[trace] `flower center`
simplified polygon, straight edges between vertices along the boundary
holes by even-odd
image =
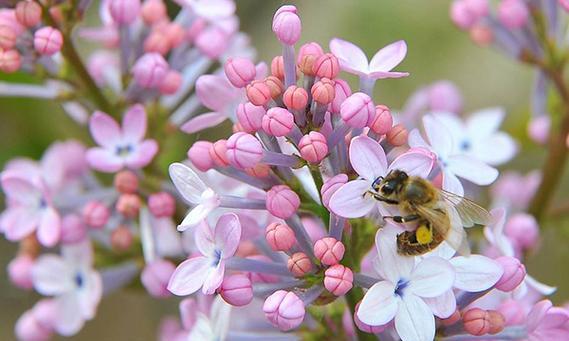
[[[212,266],[217,267],[221,260],[222,256],[222,251],[217,249],[215,249],[214,252]]]
[[[463,140],[460,146],[460,147],[462,151],[466,151],[470,150],[471,146],[471,145],[470,141],[466,140]]]
[[[128,144],[129,145],[117,146],[116,147],[115,154],[120,157],[123,157],[128,155],[129,154],[133,151],[133,149],[132,145]]]
[[[83,277],[81,273],[76,273],[75,277],[74,278],[75,283],[78,288],[82,288],[84,281]]]
[[[395,295],[402,297],[405,289],[409,285],[409,281],[405,279],[399,279],[395,288],[395,292],[394,290]]]

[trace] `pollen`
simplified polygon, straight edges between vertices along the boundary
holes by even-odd
[[[427,244],[431,242],[432,242],[432,233],[430,229],[425,225],[422,225],[417,228],[416,232],[416,236],[417,240],[420,244]]]

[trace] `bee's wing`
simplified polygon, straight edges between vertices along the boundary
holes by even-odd
[[[466,227],[470,227],[476,224],[487,225],[490,220],[490,215],[487,210],[483,208],[474,202],[468,199],[458,195],[440,189],[439,193],[442,199],[456,210],[462,222],[462,226]]]
[[[467,236],[462,224],[461,219],[452,205],[444,201],[439,202],[440,207],[446,214],[438,210],[422,206],[416,207],[417,212],[431,223],[431,225],[440,235],[444,236],[447,243],[460,254],[466,256],[470,255],[470,249],[468,243]]]

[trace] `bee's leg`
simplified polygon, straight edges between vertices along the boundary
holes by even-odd
[[[420,218],[420,216],[415,214],[410,214],[412,215],[402,216],[384,216],[383,218],[384,220],[388,219],[392,219],[394,222],[399,223],[405,223],[409,222],[414,221]]]
[[[399,204],[399,202],[395,200],[386,198],[378,194],[371,191],[367,191],[366,194],[370,194],[374,199],[384,202],[388,204],[397,205]]]

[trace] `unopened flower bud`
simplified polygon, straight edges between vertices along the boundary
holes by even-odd
[[[248,304],[252,301],[253,297],[253,290],[251,281],[248,276],[241,274],[235,274],[224,278],[219,289],[219,292],[222,298],[229,304],[235,306],[244,306]]]
[[[526,271],[525,267],[517,258],[504,256],[496,259],[496,260],[502,267],[504,271],[502,276],[496,284],[496,288],[502,291],[508,292],[512,291],[518,287],[524,279],[526,275]]]
[[[220,167],[227,167],[229,164],[227,153],[227,140],[223,139],[217,141],[212,144],[209,150],[209,155],[215,166]]]
[[[276,77],[282,80],[284,79],[284,61],[282,56],[277,56],[272,59],[271,64],[271,74]]]
[[[340,112],[342,118],[346,124],[354,128],[362,128],[371,123],[375,115],[375,108],[374,104],[369,96],[361,92],[357,92],[348,97],[341,105]]]
[[[335,91],[334,82],[327,78],[323,78],[314,84],[311,89],[311,93],[314,101],[320,104],[326,105],[332,102],[335,96]]]
[[[167,11],[166,6],[162,0],[146,0],[142,6],[141,10],[141,14],[142,18],[147,25],[151,25],[159,22],[167,18]]]
[[[489,309],[488,314],[490,325],[489,334],[494,335],[499,333],[504,330],[505,324],[505,319],[503,315],[499,312],[494,310],[490,310]]]
[[[135,194],[123,194],[119,196],[116,205],[116,210],[124,216],[128,218],[135,218],[138,214],[139,210],[141,206],[141,201],[139,196]]]
[[[173,70],[169,70],[166,74],[165,78],[164,78],[159,87],[159,90],[162,94],[169,95],[175,94],[179,89],[182,83],[182,75],[177,71]]]
[[[262,119],[266,112],[265,108],[261,106],[256,106],[249,102],[239,104],[237,108],[237,118],[244,132],[252,133],[255,132],[262,128]]]
[[[325,78],[334,79],[338,74],[340,70],[339,63],[337,57],[330,53],[326,53],[319,57],[314,64],[313,69],[313,73],[317,76],[321,78]]]
[[[63,44],[63,37],[60,31],[51,27],[47,26],[37,30],[34,34],[34,47],[37,52],[43,55],[52,55],[60,51]]]
[[[266,199],[266,206],[268,211],[275,216],[282,219],[286,219],[292,216],[298,209],[300,205],[300,200],[299,196],[286,185],[278,185],[273,187],[267,192]]]
[[[430,109],[434,111],[442,111],[456,113],[462,112],[463,106],[463,99],[459,89],[458,89],[456,85],[449,81],[439,81],[432,84],[428,89],[428,104]]]
[[[382,135],[387,134],[391,129],[393,125],[393,119],[390,110],[387,106],[381,104],[376,106],[375,111],[375,117],[370,125],[370,129],[377,134]]]
[[[11,73],[15,72],[19,70],[21,66],[21,58],[20,53],[16,50],[10,50],[4,51],[0,48],[0,71],[7,73]]]
[[[313,42],[302,45],[299,51],[297,59],[297,65],[301,72],[308,76],[314,76],[314,65],[317,59],[324,54],[324,52],[320,45],[314,42]]]
[[[212,25],[202,30],[196,38],[195,40],[195,44],[198,49],[207,56],[212,59],[217,59],[227,50],[229,42],[229,36],[222,28]]]
[[[505,226],[505,232],[508,237],[513,240],[516,245],[525,249],[528,249],[536,246],[539,238],[539,226],[536,220],[532,215],[525,213],[517,213],[508,220]]]
[[[490,330],[490,324],[489,315],[487,311],[477,308],[473,308],[463,313],[463,322],[465,331],[471,335],[480,336],[487,334]]]
[[[304,110],[308,102],[308,94],[304,88],[299,87],[294,84],[286,89],[283,95],[283,101],[287,108],[291,110]]]
[[[210,169],[214,166],[213,160],[210,155],[210,150],[214,144],[208,141],[197,141],[189,148],[187,155],[189,159],[196,168],[201,171],[204,172]]]
[[[61,239],[62,243],[70,244],[75,243],[82,241],[86,238],[87,234],[87,228],[79,216],[75,214],[69,214],[64,216],[62,220],[61,231]]]
[[[305,313],[305,308],[303,302],[295,293],[282,290],[278,290],[268,297],[263,304],[263,310],[268,320],[276,327],[283,331],[288,331],[298,327],[303,321]]]
[[[154,297],[163,298],[171,295],[167,288],[168,283],[171,276],[175,270],[175,265],[168,261],[159,259],[147,264],[141,274],[141,282],[149,294]]]
[[[207,25],[207,21],[203,18],[202,18],[197,17],[191,24],[186,33],[188,41],[192,42],[202,33],[204,29]]]
[[[112,248],[116,251],[124,251],[128,250],[131,246],[133,242],[133,235],[130,229],[125,226],[120,225],[114,229],[111,233],[110,239]]]
[[[262,119],[262,125],[263,129],[266,133],[270,135],[279,137],[288,135],[291,131],[294,125],[294,115],[287,110],[278,106],[273,108],[269,109]]]
[[[226,62],[224,66],[225,74],[232,85],[238,88],[242,88],[246,86],[255,79],[256,75],[256,69],[254,64],[249,59],[245,58],[229,58]]]
[[[158,88],[169,70],[169,66],[165,59],[158,53],[146,53],[136,61],[132,69],[135,82],[142,88]]]
[[[325,272],[324,285],[327,290],[336,296],[342,296],[348,292],[353,286],[353,273],[351,269],[340,264],[336,264],[328,268]]]
[[[540,115],[530,119],[528,126],[528,133],[530,138],[535,142],[542,144],[546,144],[548,139],[551,126],[551,118],[547,115]]]
[[[0,48],[6,50],[12,49],[16,44],[17,36],[16,38],[16,33],[8,26],[0,26]]]
[[[275,222],[270,224],[266,228],[265,233],[265,237],[267,242],[273,251],[287,251],[295,244],[296,240],[294,232],[288,225],[279,222]]]
[[[7,268],[10,281],[16,286],[22,289],[28,290],[33,288],[33,285],[31,271],[34,264],[34,259],[29,255],[25,254],[21,254],[15,258],[10,261]]]
[[[488,0],[455,0],[452,4],[450,10],[450,15],[451,19],[459,28],[464,29],[468,29],[478,22],[482,17],[487,15],[489,10]]]
[[[391,128],[387,134],[387,142],[393,146],[401,146],[406,144],[408,140],[408,132],[406,128],[402,125],[401,124],[397,124]]]
[[[455,310],[448,318],[442,319],[441,320],[441,324],[445,326],[451,326],[455,324],[461,320],[461,315],[459,311],[457,310]]]
[[[135,21],[140,13],[140,9],[141,5],[140,0],[114,0],[109,2],[109,9],[111,16],[115,22],[121,25],[126,25],[131,24]]]
[[[240,132],[232,135],[227,141],[226,146],[227,150],[226,154],[228,161],[231,165],[240,169],[250,168],[253,167],[260,162],[263,156],[263,147],[257,138],[250,134]]]
[[[161,55],[166,55],[170,51],[171,47],[170,43],[166,36],[161,32],[153,32],[148,35],[144,41],[144,52],[149,53],[158,53]]]
[[[341,107],[343,103],[348,97],[352,95],[352,93],[348,83],[343,80],[339,79],[334,79],[334,98],[330,105],[330,111],[335,114],[340,113]]]
[[[271,99],[271,90],[265,82],[261,80],[255,80],[250,83],[246,88],[246,93],[247,97],[252,104],[259,106],[263,106],[268,103]]]
[[[300,37],[301,29],[301,22],[299,17],[297,13],[296,7],[291,5],[286,5],[279,8],[275,14],[273,18],[272,29],[276,36],[279,41],[284,44],[289,45],[293,45],[297,42]]]
[[[322,262],[322,264],[330,266],[339,263],[342,259],[344,255],[345,251],[345,247],[341,241],[339,241],[332,237],[325,237],[315,242],[314,247],[314,253],[317,258]]]
[[[494,34],[492,30],[488,25],[482,24],[475,24],[469,31],[469,33],[471,40],[481,47],[485,47],[490,45],[494,39]]]
[[[176,203],[174,197],[170,194],[166,192],[161,192],[150,195],[148,199],[148,207],[150,211],[154,216],[159,218],[166,217],[170,217],[174,215],[176,207]]]
[[[41,325],[38,321],[34,315],[33,310],[29,310],[24,313],[17,321],[15,327],[15,333],[18,340],[22,340],[29,341],[27,340],[38,341],[48,341],[52,337],[53,331],[51,328],[47,328]]]
[[[311,163],[316,164],[320,163],[328,154],[328,149],[326,137],[320,133],[312,130],[309,134],[303,136],[300,140],[298,145],[302,158]]]
[[[139,183],[137,175],[133,172],[129,170],[124,170],[117,173],[114,178],[114,185],[116,189],[119,193],[128,194],[136,193],[138,189]]]
[[[268,87],[269,87],[271,94],[271,98],[276,99],[281,96],[284,90],[284,85],[282,81],[278,78],[274,76],[269,76],[264,80]]]
[[[296,277],[302,277],[306,274],[312,270],[312,263],[309,257],[305,253],[301,252],[297,252],[290,257],[287,262],[287,267],[290,272]]]
[[[530,14],[526,4],[523,0],[502,0],[498,6],[498,18],[502,24],[506,27],[510,29],[518,29],[526,25]]]
[[[348,182],[348,176],[342,173],[326,180],[323,185],[321,189],[322,200],[324,207],[328,208],[329,203],[330,199],[335,192],[343,185]]]
[[[16,6],[15,12],[18,22],[24,26],[30,28],[35,26],[39,24],[41,20],[42,11],[41,6],[37,3],[33,1],[19,1]]]
[[[171,22],[166,26],[164,31],[168,39],[171,48],[175,48],[180,46],[184,41],[185,37],[185,32],[184,27],[183,27],[179,24],[175,22]]]
[[[102,228],[108,222],[111,213],[108,207],[102,203],[98,201],[91,201],[83,207],[82,214],[83,220],[89,227],[96,228]]]

